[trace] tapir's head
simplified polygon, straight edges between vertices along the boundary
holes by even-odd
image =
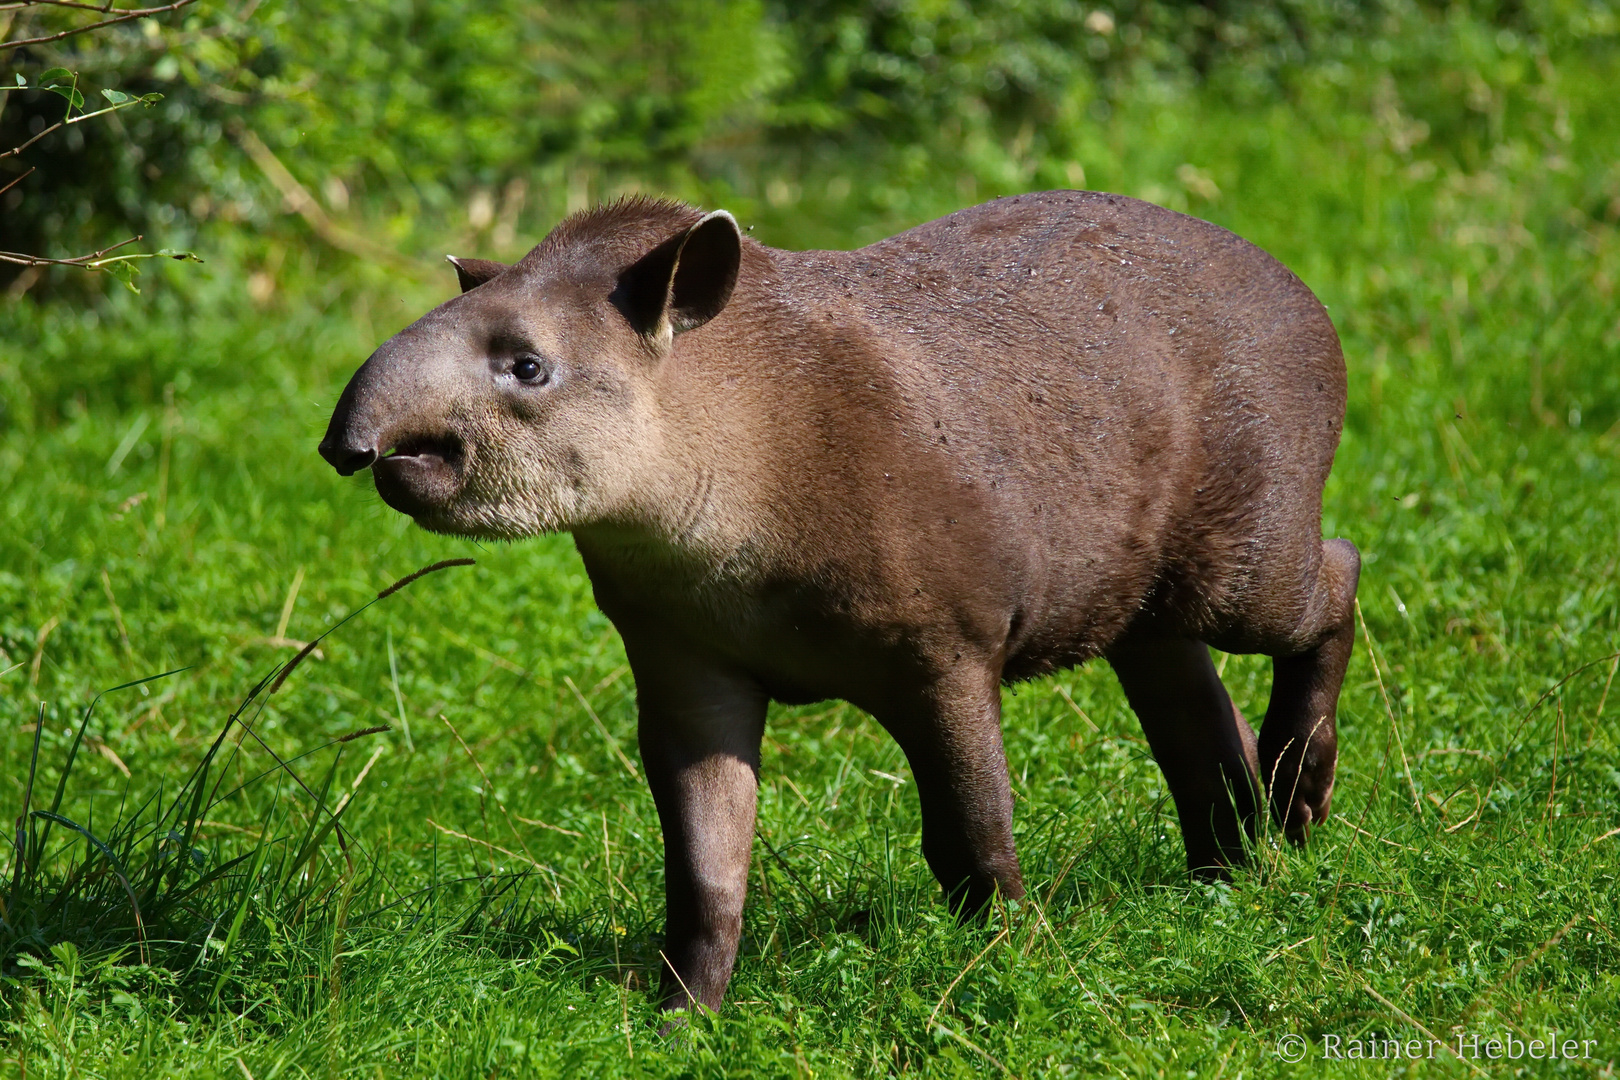
[[[319,452],[344,476],[369,467],[384,502],[432,531],[511,539],[586,525],[624,513],[656,479],[643,474],[656,456],[660,429],[655,378],[677,335],[707,323],[727,305],[737,278],[742,244],[735,221],[725,212],[704,213],[676,204],[634,198],[564,221],[537,247],[512,267],[481,260],[453,260],[463,291],[381,345],[351,379],[335,409]]]

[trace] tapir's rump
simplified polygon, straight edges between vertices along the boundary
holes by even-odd
[[[922,802],[924,852],[952,902],[974,913],[993,895],[1022,893],[999,725],[999,685],[1104,656],[1117,672],[1176,800],[1191,869],[1217,875],[1240,863],[1262,805],[1299,841],[1328,813],[1336,753],[1333,713],[1350,648],[1358,557],[1349,542],[1321,539],[1321,495],[1343,423],[1346,368],[1325,309],[1293,274],[1252,244],[1207,223],[1117,195],[1058,191],[993,201],[852,252],[770,250],[741,234],[731,215],[638,198],[569,218],[517,265],[456,260],[464,291],[384,344],[348,385],[321,450],[344,473],[371,465],[384,499],[435,532],[506,537],[572,531],[601,606],[620,630],[637,683],[642,756],[665,829],[669,913],[665,1004],[720,1003],[734,958],[752,839],[758,749],[767,702],[844,698],[870,712],[905,748]],[[1258,739],[1227,697],[1205,647],[1274,656],[1275,685]]]

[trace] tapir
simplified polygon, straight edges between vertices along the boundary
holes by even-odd
[[[719,1008],[736,959],[753,837],[762,732],[768,704],[843,699],[872,715],[903,747],[921,804],[922,850],[948,901],[964,918],[1023,892],[1000,721],[1001,687],[1103,657],[1115,671],[1174,799],[1191,871],[1216,876],[1243,862],[1263,805],[1296,843],[1328,815],[1337,755],[1335,707],[1352,649],[1357,548],[1321,535],[1322,494],[1343,426],[1347,369],[1327,311],[1295,274],[1257,247],[1218,226],[1117,194],[1059,191],[996,199],[853,251],[777,251],[742,233],[731,214],[636,196],[568,217],[516,264],[453,258],[462,291],[382,344],[340,396],[319,452],[344,476],[369,467],[382,500],[431,532],[502,540],[571,532],[600,607],[621,634],[636,688],[639,748],[665,841],[667,920],[661,1006]],[[1258,739],[1224,690],[1208,650],[1272,656],[1274,681]]]

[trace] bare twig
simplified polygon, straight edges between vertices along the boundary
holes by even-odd
[[[440,713],[439,718],[446,724],[473,764],[483,780],[484,785],[482,792],[494,798],[500,811],[507,821],[509,829],[531,862],[535,861],[522,834],[514,826],[512,816],[497,793],[493,784],[472,749],[444,714]],[[483,796],[481,795],[481,807],[483,804]],[[485,823],[487,833],[487,817]]]
[[[191,0],[180,0],[161,6],[132,9],[115,9],[113,0],[97,5],[69,0],[28,0],[23,2],[0,5],[0,12],[11,12],[36,6],[82,9],[113,16],[87,25],[44,36],[0,42],[0,51],[55,41],[136,19],[171,12],[195,2]],[[0,262],[25,267],[25,273],[18,281],[31,284],[40,267],[55,265],[74,266],[95,271],[117,263],[119,274],[133,291],[133,261],[157,257],[196,258],[189,254],[143,253],[114,256],[110,253],[142,239],[138,236],[88,255],[59,259],[13,252],[0,252]],[[84,100],[77,88],[78,78],[75,73],[64,118],[42,129],[20,144],[0,152],[0,159],[15,157],[62,128],[140,104],[150,106],[162,96],[157,94],[131,96],[104,90],[110,105],[90,112],[83,111]],[[2,195],[37,170],[30,168],[0,189]],[[6,90],[45,89],[61,93],[61,87],[26,87],[20,76],[17,85]],[[7,14],[1,34],[10,27],[13,17]]]
[[[0,153],[0,159],[17,155],[48,135],[63,127],[78,123],[140,104],[151,104],[154,99],[150,100],[140,97],[134,97],[88,113],[82,113],[78,116],[70,116],[42,130],[22,144],[9,150]],[[0,48],[5,48],[5,44],[0,44]]]
[[[37,170],[36,167],[30,167],[27,171],[19,175],[3,187],[0,187],[0,194],[3,194]]]
[[[1608,662],[1620,662],[1620,652],[1615,652],[1598,658],[1581,665],[1565,675],[1545,690],[1523,713],[1508,742],[1510,746],[1515,746],[1529,721],[1545,702],[1569,682],[1592,668]],[[1504,762],[1497,761],[1495,771],[1483,797],[1487,801],[1494,792],[1495,785],[1500,781]]]
[[[162,6],[128,10],[98,7],[86,4],[69,3],[64,0],[34,0],[45,6],[73,7],[106,12],[119,11],[118,16],[49,35],[0,43],[0,51],[47,43],[84,33],[90,32],[138,18],[150,17],[171,12],[192,4],[196,0],[178,0]]]
[[[1395,737],[1396,744],[1408,782],[1415,808],[1421,815],[1422,805],[1415,788],[1415,782],[1399,728],[1381,672],[1379,662],[1372,637],[1365,621],[1358,599],[1355,603],[1355,614],[1360,623],[1377,684]]]
[[[954,989],[975,965],[1009,933],[1005,926],[956,976],[947,987],[928,1018],[925,1027],[931,1027],[946,1001]]]
[[[43,129],[25,142],[9,150],[0,153],[0,159],[17,155],[48,135],[64,126],[69,121],[63,120]]]
[[[26,266],[55,265],[77,266],[93,269],[98,269],[102,261],[112,252],[143,239],[143,235],[137,235],[119,243],[87,255],[65,259],[56,259],[9,252],[0,252],[0,260]]]
[[[638,773],[634,765],[623,752],[618,741],[608,730],[588,701],[569,676],[565,675],[564,682],[575,696],[632,779],[638,778]]]
[[[59,7],[93,11],[103,14],[116,10],[111,3],[84,3],[77,0],[17,0],[17,2],[0,4],[0,12],[12,11],[32,7]]]
[[[1449,1044],[1438,1038],[1435,1034],[1405,1011],[1375,990],[1365,980],[1359,980],[1363,991],[1384,1005],[1409,1024],[1426,1035],[1431,1041],[1444,1047],[1474,1072],[1482,1077],[1487,1075],[1484,1071],[1465,1058]]]
[[[1576,853],[1583,852],[1597,843],[1601,841],[1620,834],[1620,828],[1614,828],[1590,840],[1579,848]]]
[[[1620,670],[1620,656],[1616,656],[1612,665],[1598,704],[1593,716],[1585,746],[1589,750],[1594,737],[1616,675],[1617,670]]]
[[[1346,821],[1356,833],[1408,852],[1415,852],[1415,849],[1375,834],[1354,823]]]

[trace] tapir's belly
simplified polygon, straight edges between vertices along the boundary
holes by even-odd
[[[1099,656],[1127,625],[1152,587],[1153,560],[1141,558],[1140,538],[1087,526],[1080,508],[1072,516],[1055,511],[1049,527],[1009,542],[998,513],[957,534],[919,535],[899,550],[852,536],[842,563],[833,558],[809,572],[742,578],[671,572],[652,578],[642,568],[633,581],[620,578],[612,564],[586,556],[600,606],[623,632],[652,636],[662,648],[691,653],[694,660],[717,661],[758,683],[772,699],[793,705],[840,698],[876,713],[932,685],[957,665],[1000,671],[1006,682],[1034,677]]]

